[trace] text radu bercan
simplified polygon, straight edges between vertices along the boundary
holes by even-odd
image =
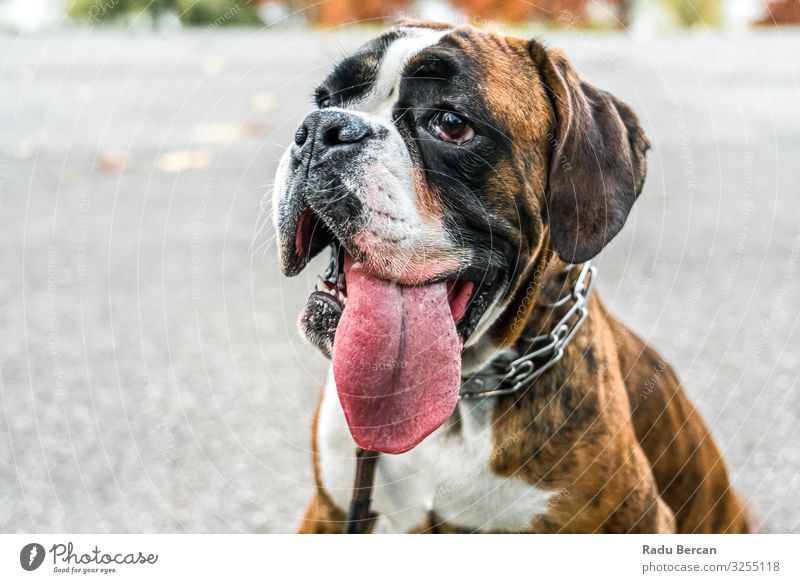
[[[699,547],[687,546],[679,544],[673,545],[650,545],[644,544],[642,547],[642,555],[716,555],[718,550],[714,547]]]

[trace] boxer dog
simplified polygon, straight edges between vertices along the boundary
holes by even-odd
[[[277,170],[273,204],[283,273],[296,276],[313,256],[330,246],[331,260],[299,321],[305,337],[333,362],[313,422],[313,464],[317,491],[299,528],[303,532],[340,532],[352,490],[356,447],[378,451],[373,504],[377,530],[398,532],[741,533],[750,530],[744,507],[732,489],[720,451],[670,368],[653,349],[610,315],[590,289],[588,263],[620,231],[644,183],[648,142],[633,110],[617,98],[581,80],[564,55],[536,41],[481,32],[468,26],[403,22],[343,59],[314,91],[315,109],[300,125]],[[540,350],[532,343],[541,338],[558,340]],[[464,394],[467,384],[479,391]]]

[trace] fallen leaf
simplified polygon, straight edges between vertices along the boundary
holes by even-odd
[[[34,156],[36,149],[35,145],[32,142],[23,140],[16,143],[13,148],[12,152],[12,156],[16,159],[21,160],[26,160],[31,158]]]
[[[241,126],[233,124],[208,124],[195,127],[194,141],[200,143],[228,143],[240,140],[244,137],[244,132]]]
[[[112,150],[99,154],[96,160],[96,166],[99,170],[106,171],[117,170],[121,171],[133,167],[134,164],[133,157],[124,152]]]
[[[253,96],[251,100],[251,108],[254,113],[265,114],[272,112],[277,106],[277,100],[273,93],[263,92]]]
[[[206,75],[211,76],[217,75],[224,70],[224,62],[222,58],[216,57],[209,57],[204,59],[202,63],[202,68]]]
[[[249,122],[245,124],[244,129],[248,136],[262,136],[266,133],[267,129],[267,125],[263,123],[257,122]]]
[[[159,158],[158,163],[158,169],[163,172],[172,173],[195,169],[203,169],[208,167],[210,163],[210,155],[204,151],[176,151],[162,154]]]

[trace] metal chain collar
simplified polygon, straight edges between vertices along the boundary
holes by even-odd
[[[460,397],[464,399],[482,398],[513,394],[528,386],[553,366],[563,357],[565,349],[586,319],[588,314],[588,302],[595,280],[597,269],[590,261],[583,264],[569,294],[546,306],[556,309],[573,302],[550,333],[532,337],[521,336],[521,341],[527,343],[529,350],[514,360],[502,362],[495,360],[478,372],[466,379],[462,379]],[[570,271],[580,266],[569,265],[566,270]]]

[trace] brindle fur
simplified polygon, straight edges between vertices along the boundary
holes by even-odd
[[[520,532],[551,533],[670,533],[745,533],[751,530],[746,509],[732,489],[725,465],[705,424],[690,403],[671,368],[635,334],[609,315],[596,295],[590,302],[589,316],[558,365],[542,376],[531,390],[499,398],[494,413],[494,456],[491,461],[494,472],[557,492],[547,512],[529,524],[520,524]],[[318,491],[306,513],[300,531],[318,533],[340,532],[345,513],[334,505],[321,485],[316,462],[314,466]],[[527,331],[534,333],[551,325],[558,315],[538,302],[528,321]],[[554,257],[544,278],[542,296],[549,297],[564,283],[556,271],[563,264]],[[428,523],[417,527],[413,532],[460,532],[432,515]]]
[[[622,533],[630,532],[743,533],[751,530],[745,507],[733,491],[724,462],[704,422],[689,401],[673,371],[656,352],[607,312],[595,294],[589,304],[589,316],[559,363],[523,392],[498,398],[494,410],[491,466],[495,473],[555,492],[546,513],[519,526],[519,532]],[[535,42],[482,33],[464,26],[442,40],[456,46],[476,64],[477,87],[516,146],[498,163],[486,186],[495,218],[518,228],[519,263],[506,296],[508,303],[487,333],[482,346],[526,348],[519,337],[549,330],[560,315],[544,305],[571,284],[563,278],[564,259],[578,262],[596,254],[621,227],[644,179],[647,141],[632,110],[611,96],[580,81],[564,56]],[[326,494],[319,475],[315,420],[312,441],[317,492],[305,515],[300,531],[311,533],[341,532],[344,514]],[[431,516],[413,532],[458,532],[456,528]],[[576,224],[577,210],[581,211],[582,225]],[[603,173],[602,185],[598,187],[596,174]],[[555,167],[570,160],[570,169]]]

